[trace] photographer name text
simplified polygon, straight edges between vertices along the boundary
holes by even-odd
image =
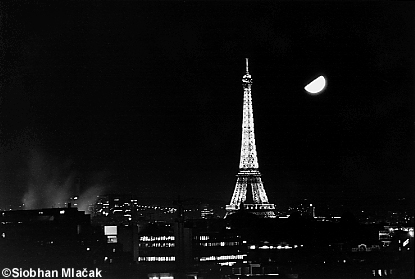
[[[53,269],[47,270],[49,269],[33,268],[26,269],[20,268],[4,268],[2,271],[2,276],[5,278],[55,278],[59,277],[68,278],[102,278],[101,270],[97,268],[93,269],[86,269],[88,268],[79,269],[71,268]]]

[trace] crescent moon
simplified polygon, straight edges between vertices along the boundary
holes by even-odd
[[[304,87],[304,88],[308,93],[313,94],[317,94],[321,92],[325,89],[327,82],[326,84],[326,80],[324,76],[319,76]]]

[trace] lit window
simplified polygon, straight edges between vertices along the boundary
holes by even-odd
[[[117,243],[117,236],[109,235],[107,237],[107,243]]]
[[[117,235],[117,226],[104,226],[104,235],[108,235],[106,236],[113,235]]]

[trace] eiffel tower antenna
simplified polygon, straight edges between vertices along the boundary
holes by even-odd
[[[248,58],[244,58],[246,59],[246,74],[249,74],[248,67]]]
[[[225,218],[239,210],[243,209],[253,213],[262,217],[271,218],[275,218],[275,205],[269,203],[261,178],[256,149],[254,130],[254,122],[252,100],[251,90],[252,80],[248,70],[248,58],[246,58],[246,73],[242,79],[242,83],[244,91],[243,106],[242,137],[239,170],[236,185],[231,200],[230,204],[226,206],[227,213]],[[252,190],[252,200],[247,200],[247,191]]]

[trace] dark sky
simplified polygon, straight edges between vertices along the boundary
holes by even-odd
[[[107,192],[132,193],[145,197],[176,198],[178,192],[187,197],[230,201],[238,171],[241,133],[243,92],[241,82],[246,57],[250,57],[250,71],[253,77],[253,100],[257,149],[264,186],[272,203],[283,203],[300,197],[315,200],[352,200],[383,201],[387,198],[413,197],[414,59],[414,4],[407,2],[226,2],[71,1],[60,3],[39,1],[7,2],[0,3],[1,80],[0,89],[0,208],[19,202],[28,194],[41,196],[46,192],[64,188],[79,176],[83,191],[92,185],[102,185]],[[327,89],[321,95],[309,96],[303,89],[307,81],[323,73],[328,79]]]

